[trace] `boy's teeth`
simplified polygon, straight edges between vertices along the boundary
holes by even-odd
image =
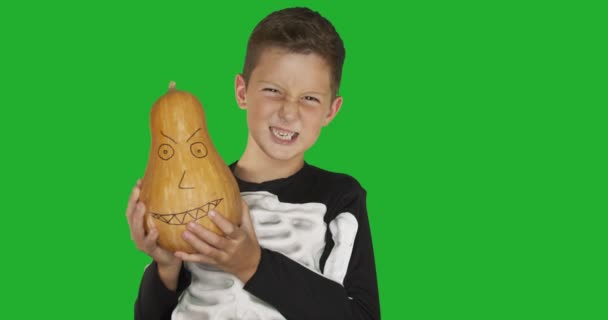
[[[274,135],[280,139],[285,140],[291,140],[296,133],[294,132],[283,131],[275,128],[271,128],[272,131]]]

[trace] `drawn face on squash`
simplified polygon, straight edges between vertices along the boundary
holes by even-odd
[[[194,96],[184,91],[171,90],[156,102],[151,111],[151,131],[152,141],[148,163],[142,184],[142,194],[140,198],[146,205],[149,214],[159,231],[159,244],[169,249],[192,252],[190,246],[182,239],[181,234],[188,223],[194,221],[221,235],[220,230],[208,219],[208,212],[215,209],[237,225],[240,221],[241,205],[238,187],[232,174],[215,149],[208,134],[204,112],[201,104]]]

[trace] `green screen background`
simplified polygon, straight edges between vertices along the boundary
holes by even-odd
[[[2,310],[17,318],[130,319],[142,272],[149,259],[132,245],[124,213],[129,192],[146,167],[149,144],[148,112],[153,102],[164,93],[170,80],[199,97],[206,109],[211,138],[227,163],[239,158],[246,141],[245,113],[235,105],[233,89],[234,76],[242,67],[247,37],[256,23],[273,10],[296,5],[310,6],[329,18],[343,37],[347,51],[342,84],[343,109],[306,156],[309,163],[355,176],[368,191],[368,208],[374,243],[383,319],[607,319],[606,269],[606,73],[606,8],[590,3],[521,2],[431,2],[245,1],[205,4],[201,1],[181,2],[55,1],[0,5],[1,55],[0,66],[3,208],[1,282],[3,289]]]

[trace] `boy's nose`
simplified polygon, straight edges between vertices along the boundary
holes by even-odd
[[[287,120],[292,120],[296,118],[297,118],[298,112],[298,108],[297,103],[295,103],[291,101],[285,101],[280,110],[279,111],[279,115],[282,119]]]

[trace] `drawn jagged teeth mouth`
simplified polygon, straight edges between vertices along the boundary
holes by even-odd
[[[172,214],[163,214],[151,212],[151,216],[154,218],[171,225],[184,225],[192,221],[198,220],[208,215],[209,211],[210,211],[217,207],[222,200],[221,198],[209,202],[200,207],[196,208],[186,211],[178,213]]]

